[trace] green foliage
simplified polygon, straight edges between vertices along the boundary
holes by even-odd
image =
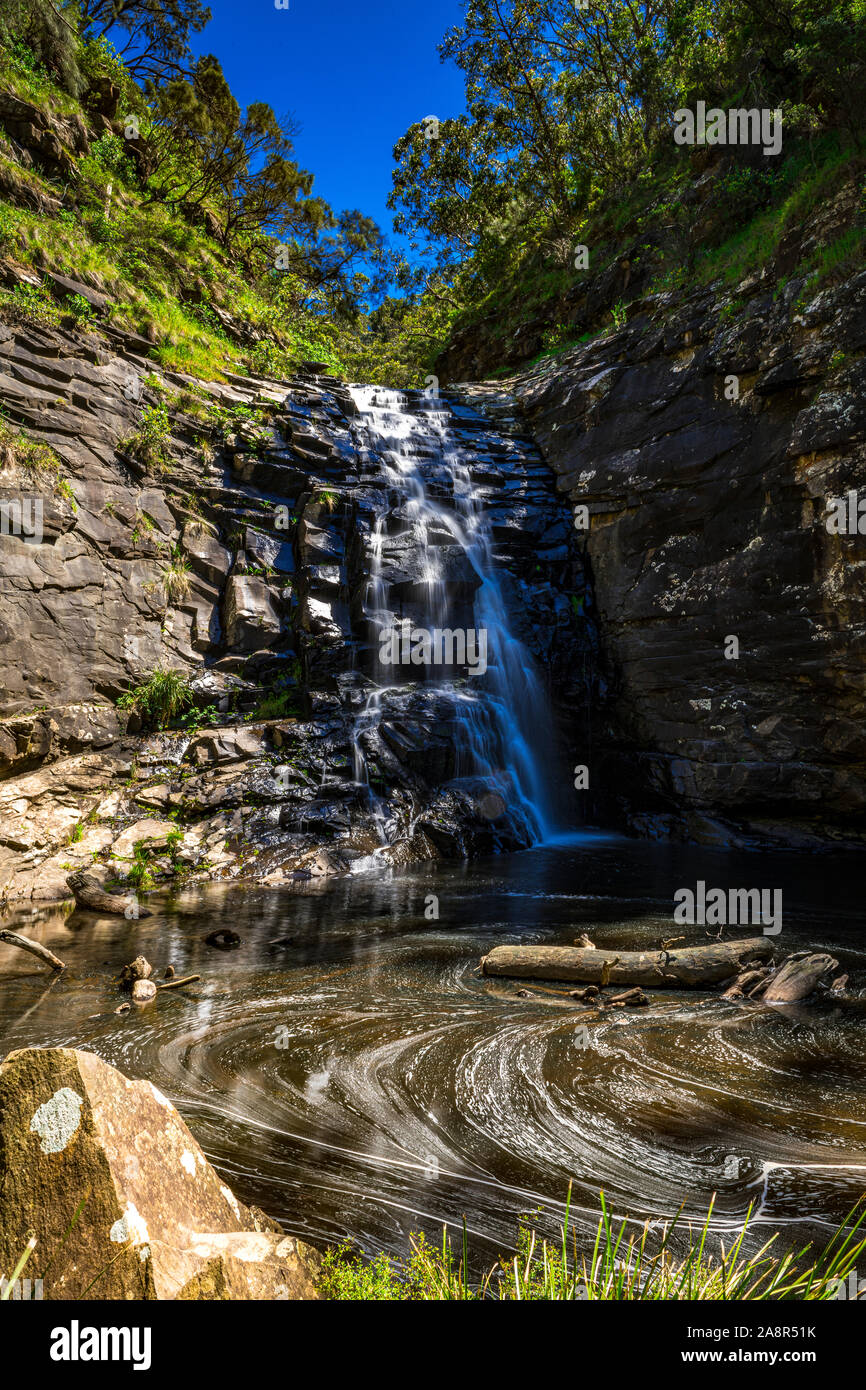
[[[269,692],[258,704],[252,716],[256,720],[269,720],[296,716],[299,711],[299,704],[297,692],[290,690]]]
[[[37,268],[49,266],[110,291],[110,320],[152,338],[155,358],[168,368],[212,380],[239,369],[285,378],[304,359],[327,360],[338,373],[345,369],[340,345],[345,334],[353,344],[370,305],[381,293],[392,263],[379,228],[357,208],[336,212],[312,192],[312,175],[292,158],[293,126],[257,100],[241,110],[215,57],[190,58],[189,38],[203,27],[209,12],[196,0],[127,0],[119,9],[113,0],[84,0],[76,7],[53,4],[53,0],[10,0],[0,21],[0,81],[54,113],[83,117],[88,125],[110,87],[118,90],[117,121],[135,117],[139,134],[128,140],[106,130],[77,158],[56,217],[0,205],[0,250],[12,251]],[[57,310],[44,295],[0,294],[5,316],[43,323],[56,322]],[[74,60],[76,79],[58,87],[58,63],[39,56],[39,26],[62,30],[62,47]],[[15,186],[28,185],[28,205],[59,191],[37,168],[26,171],[12,161]],[[214,308],[219,306],[241,320],[249,333],[228,335]],[[251,336],[260,340],[251,352],[237,345]],[[120,56],[105,35],[108,29],[123,50]]]
[[[27,283],[19,283],[10,291],[0,291],[0,309],[5,317],[13,321],[52,326],[60,322],[61,314],[60,310],[47,289],[41,285],[37,286]]]
[[[152,117],[150,134],[155,152],[155,184],[164,203],[202,209],[208,203],[219,208],[220,233],[226,244],[234,244],[238,235],[278,221],[281,229],[292,226],[316,228],[321,225],[323,206],[309,199],[313,178],[291,161],[291,131],[265,103],[252,103],[242,115],[215,55],[200,57],[188,78],[180,77],[148,88]]]
[[[127,877],[129,881],[137,891],[146,892],[153,888],[155,882],[150,865],[150,853],[144,841],[139,841],[134,845],[132,862],[127,871]]]
[[[446,1229],[439,1249],[430,1246],[422,1235],[412,1235],[410,1259],[400,1263],[383,1254],[368,1262],[353,1252],[347,1242],[324,1255],[319,1286],[323,1298],[335,1300],[456,1301],[487,1299],[511,1301],[777,1301],[781,1300],[826,1301],[836,1298],[839,1281],[845,1279],[866,1250],[866,1237],[856,1237],[866,1212],[851,1212],[821,1255],[808,1261],[810,1246],[779,1256],[771,1252],[778,1237],[774,1235],[754,1255],[742,1255],[742,1246],[751,1223],[751,1207],[738,1235],[728,1247],[720,1240],[718,1254],[711,1250],[710,1225],[713,1201],[700,1231],[688,1230],[686,1254],[674,1256],[671,1245],[679,1224],[679,1217],[654,1235],[648,1220],[640,1232],[627,1234],[628,1222],[613,1224],[602,1192],[600,1217],[591,1255],[580,1255],[569,1231],[570,1193],[560,1239],[556,1244],[539,1237],[530,1221],[521,1224],[516,1255],[495,1265],[480,1283],[471,1283],[467,1273],[467,1235],[464,1223],[461,1258],[455,1258]]]
[[[113,132],[106,132],[91,144],[88,158],[108,174],[132,186],[135,177],[133,164],[128,155],[126,145],[123,139]]]
[[[18,76],[25,78],[25,88],[31,95],[42,94],[53,83],[75,98],[82,94],[86,83],[80,68],[80,47],[75,30],[69,22],[73,12],[66,16],[49,0],[5,0],[0,18],[0,45],[4,49],[6,61]]]
[[[94,47],[108,45],[105,36],[107,30],[116,28],[123,31],[123,59],[126,70],[140,79],[160,78],[183,71],[190,60],[190,36],[203,30],[212,13],[197,0],[125,0],[119,5],[116,0],[78,0],[78,7],[84,31],[90,36]]]
[[[93,317],[93,311],[89,302],[78,293],[65,296],[63,307],[73,318],[78,326],[85,326],[90,323]]]
[[[163,581],[168,601],[173,603],[189,594],[191,572],[189,563],[179,547],[174,547],[171,553],[171,562],[163,574]]]
[[[242,109],[214,55],[191,56],[191,40],[209,18],[200,0],[89,0],[6,0],[0,22],[0,81],[56,113],[93,115],[109,86],[119,90],[118,119],[135,114],[140,135],[128,141],[107,130],[78,158],[56,217],[0,204],[0,249],[39,268],[50,266],[108,291],[112,324],[146,335],[161,366],[213,381],[237,370],[285,380],[304,359],[323,360],[335,373],[402,386],[423,386],[447,344],[480,331],[504,365],[563,347],[623,314],[628,304],[617,287],[590,323],[575,314],[575,245],[590,245],[593,275],[625,256],[664,288],[720,275],[729,280],[773,254],[781,236],[811,205],[812,184],[831,159],[827,138],[841,140],[838,157],[850,167],[865,139],[860,112],[866,104],[866,7],[863,0],[612,0],[580,9],[570,0],[466,0],[462,19],[444,37],[440,52],[465,79],[465,110],[435,126],[421,119],[397,141],[391,209],[411,248],[411,266],[388,250],[378,226],[359,209],[334,210],[315,194],[312,175],[295,160],[293,124],[256,99]],[[700,99],[710,104],[781,108],[784,117],[785,153],[758,166],[729,158],[694,197],[695,176],[709,167],[702,153],[673,147],[673,112]],[[844,228],[804,269],[822,279],[844,272],[863,253],[862,235]],[[61,312],[44,292],[0,292],[3,315],[50,325]],[[40,170],[14,168],[28,207],[60,191]],[[164,439],[139,441],[158,467]],[[242,331],[227,328],[217,308],[239,321]]]
[[[184,839],[184,831],[177,829],[169,832],[166,838],[166,844],[172,861],[176,858],[177,852]]]
[[[74,512],[77,508],[75,498],[69,483],[61,474],[61,459],[52,448],[40,441],[33,440],[22,430],[16,428],[0,416],[0,470],[13,469],[31,478],[35,483],[40,484],[46,479],[50,482],[53,492],[68,502]]]
[[[527,321],[541,319],[534,341],[561,324],[567,281],[575,289],[574,246],[589,245],[593,272],[602,271],[620,252],[634,263],[653,262],[665,287],[682,282],[697,271],[700,259],[780,205],[821,163],[821,143],[830,135],[846,135],[848,165],[865,139],[859,112],[866,107],[866,7],[861,0],[669,0],[637,5],[621,0],[579,8],[570,0],[467,0],[464,17],[444,38],[440,54],[458,66],[465,80],[466,112],[433,128],[423,118],[397,142],[391,208],[425,269],[406,272],[406,283],[424,305],[448,303],[450,334],[479,332],[511,355]],[[705,188],[697,207],[692,190],[700,153],[673,146],[674,112],[699,100],[711,105],[781,109],[785,153],[758,166],[729,160]],[[744,249],[755,263],[777,240],[755,236]],[[635,258],[634,241],[642,235],[645,243]]]
[[[141,419],[138,429],[131,435],[120,441],[118,447],[149,468],[164,469],[170,460],[166,446],[170,435],[171,425],[165,401],[158,401],[155,405],[146,407],[142,411]]]
[[[0,251],[11,252],[17,249],[19,240],[18,221],[10,207],[4,203],[0,203]]]
[[[180,718],[179,722],[182,728],[191,733],[197,733],[202,727],[219,725],[221,721],[216,705],[212,704],[203,708],[195,706]]]
[[[165,729],[182,710],[194,703],[194,697],[186,677],[182,672],[169,668],[157,667],[148,679],[120,697],[116,703],[119,710],[136,712],[144,722],[158,729]]]

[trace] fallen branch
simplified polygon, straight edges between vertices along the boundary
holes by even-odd
[[[28,952],[40,959],[54,970],[62,971],[66,968],[65,963],[45,947],[40,944],[7,929],[0,929],[0,941]]]
[[[612,1006],[639,1007],[646,1006],[649,1002],[648,997],[640,987],[633,987],[613,997],[608,1001]]]
[[[201,979],[200,974],[194,974],[189,976],[170,980],[170,981],[157,986],[157,990],[166,990],[181,987]]]
[[[722,997],[728,999],[736,999],[741,998],[752,991],[756,991],[758,987],[762,982],[765,988],[769,981],[769,969],[762,967],[748,969],[739,975],[733,983],[724,993]]]

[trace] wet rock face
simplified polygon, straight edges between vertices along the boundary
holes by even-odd
[[[26,1273],[34,1280],[43,1276],[44,1299],[314,1299],[317,1252],[283,1233],[275,1222],[240,1202],[212,1168],[173,1105],[149,1081],[132,1081],[91,1053],[66,1049],[30,1049],[10,1054],[0,1068],[0,1270],[12,1270],[32,1230],[37,1242]]]
[[[141,841],[155,880],[170,872],[293,879],[322,848],[321,864],[346,866],[377,851],[383,863],[512,847],[533,837],[525,809],[538,789],[523,790],[497,817],[477,809],[489,790],[480,774],[500,776],[515,742],[477,698],[482,683],[458,662],[436,671],[379,664],[384,620],[475,631],[492,585],[538,686],[531,722],[550,736],[546,701],[551,697],[573,742],[588,717],[595,641],[583,568],[552,474],[505,397],[490,388],[466,389],[432,402],[416,391],[390,402],[397,439],[376,430],[350,387],[317,369],[284,384],[237,378],[188,403],[184,377],[156,372],[142,340],[105,324],[100,335],[0,324],[0,387],[8,417],[57,453],[56,472],[28,470],[12,452],[0,461],[0,501],[31,496],[41,503],[42,533],[0,535],[0,889],[12,900],[65,896],[68,872],[85,868],[122,892],[135,848],[128,834],[146,818],[174,817],[178,832]],[[185,673],[210,730],[148,737],[138,716],[119,716],[114,701],[162,665]],[[141,461],[134,440],[144,409],[167,401],[169,427],[159,463]],[[568,787],[569,753],[548,773]],[[461,711],[477,713],[470,738]]]
[[[634,306],[626,328],[561,355],[553,370],[533,369],[515,381],[516,394],[572,508],[587,507],[589,530],[578,530],[595,596],[612,694],[592,757],[596,784],[610,788],[609,810],[643,833],[676,834],[712,843],[762,840],[811,845],[866,836],[866,734],[862,637],[866,606],[864,535],[831,533],[827,528],[828,500],[866,489],[866,272],[846,284],[810,296],[803,280],[792,279],[775,298],[757,276],[736,289],[744,303],[733,317],[713,290],[655,297]]]

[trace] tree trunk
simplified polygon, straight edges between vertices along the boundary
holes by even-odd
[[[602,984],[638,985],[653,988],[699,988],[731,980],[747,962],[770,959],[774,953],[770,940],[761,937],[729,942],[718,942],[671,951],[636,951],[589,949],[573,947],[497,946],[482,960],[482,971],[488,975],[575,981]]]
[[[138,907],[134,911],[130,911],[130,898],[106,893],[94,876],[83,872],[77,872],[67,876],[66,883],[72,891],[78,907],[89,911],[126,916],[141,918],[154,915],[149,909]]]

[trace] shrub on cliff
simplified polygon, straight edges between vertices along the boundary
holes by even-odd
[[[182,710],[193,704],[194,696],[185,674],[170,668],[157,667],[149,677],[117,700],[118,709],[137,714],[143,723],[159,729],[165,729]]]
[[[345,353],[354,352],[359,327],[383,291],[393,262],[377,224],[357,209],[335,210],[313,192],[313,176],[293,159],[292,125],[259,100],[241,108],[213,54],[192,60],[188,40],[209,18],[199,0],[129,0],[120,13],[109,0],[86,0],[78,7],[49,0],[13,0],[0,21],[0,86],[40,108],[60,151],[63,184],[39,157],[27,171],[10,156],[0,127],[0,161],[7,160],[11,172],[0,180],[0,240],[35,269],[51,268],[110,292],[112,322],[149,338],[162,365],[214,380],[229,369],[289,375],[301,360],[324,360],[343,371]],[[105,35],[127,35],[119,56]],[[17,307],[7,296],[0,309],[8,317]]]

